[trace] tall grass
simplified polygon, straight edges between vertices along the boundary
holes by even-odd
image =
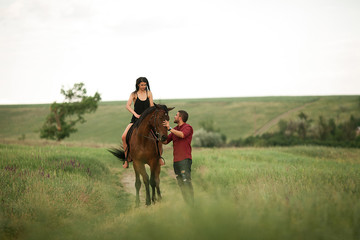
[[[127,201],[122,201],[127,195],[118,189],[114,189],[115,184],[119,184],[118,180],[115,175],[111,175],[109,169],[111,165],[111,160],[105,165],[103,159],[106,153],[97,149],[57,147],[39,147],[0,145],[0,192],[1,200],[0,223],[1,227],[0,238],[27,238],[27,232],[35,226],[41,226],[41,231],[50,232],[57,229],[62,229],[77,222],[77,219],[86,220],[109,213],[115,209],[119,212],[126,211]]]
[[[131,169],[123,170],[118,162],[103,149],[56,147],[30,147],[2,145],[0,149],[1,164],[0,168],[1,178],[1,221],[0,238],[9,239],[360,239],[360,150],[319,147],[219,149],[194,149],[192,174],[195,193],[195,207],[189,207],[184,202],[172,173],[171,154],[170,148],[165,149],[166,166],[162,168],[161,181],[163,201],[149,207],[134,208],[134,196],[125,192],[124,187],[119,181]]]
[[[207,192],[216,189],[217,193],[237,206],[239,211],[247,214],[247,220],[253,221],[255,227],[263,227],[275,235],[275,239],[284,238],[306,239],[307,237],[329,239],[355,239],[359,237],[360,217],[360,164],[359,151],[345,151],[341,149],[310,147],[299,147],[295,148],[253,149],[217,151],[212,154],[202,154],[198,162],[202,166],[207,166],[202,171],[201,178],[206,184],[201,185]],[[284,232],[288,236],[281,236]],[[217,165],[223,165],[220,169]]]

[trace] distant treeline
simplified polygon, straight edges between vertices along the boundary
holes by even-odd
[[[231,146],[282,146],[305,145],[321,145],[328,146],[351,147],[360,148],[360,118],[356,118],[352,114],[348,120],[337,124],[334,118],[326,119],[321,115],[316,121],[309,118],[305,113],[301,112],[297,119],[288,121],[282,120],[278,124],[279,128],[278,132],[264,134],[260,136],[252,136],[242,139],[233,140],[228,144]]]

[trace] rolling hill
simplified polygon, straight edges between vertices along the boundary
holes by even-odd
[[[282,119],[294,119],[301,111],[316,121],[321,114],[326,118],[332,118],[339,122],[346,120],[352,115],[359,115],[359,96],[305,96],[303,97],[258,97],[236,98],[190,99],[155,100],[156,103],[165,104],[169,107],[176,107],[169,115],[174,116],[178,110],[186,110],[190,115],[188,123],[192,125],[195,131],[200,128],[202,121],[212,120],[216,128],[226,135],[228,140],[242,138],[276,130],[278,121]],[[104,144],[118,144],[121,140],[121,135],[132,115],[125,109],[125,101],[116,101],[114,102],[101,102],[97,111],[92,114],[85,115],[86,123],[77,126],[78,131],[63,142],[78,142]],[[0,105],[0,140],[16,140],[39,141],[39,129],[42,125],[49,111],[50,104],[41,104],[37,105]]]

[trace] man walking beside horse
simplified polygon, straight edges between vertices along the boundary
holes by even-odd
[[[163,126],[167,128],[170,133],[167,138],[167,140],[162,143],[167,144],[173,141],[173,149],[174,163],[173,165],[175,174],[184,199],[188,204],[193,205],[194,201],[194,194],[193,187],[191,181],[191,173],[192,157],[191,150],[192,152],[191,144],[193,132],[193,128],[188,124],[186,123],[188,119],[188,114],[185,110],[181,110],[177,112],[173,122],[177,124],[177,126],[173,128],[170,127],[169,121],[164,120]]]

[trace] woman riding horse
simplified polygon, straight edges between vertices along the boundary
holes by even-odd
[[[174,108],[169,109],[164,105],[156,105],[150,107],[144,111],[138,120],[132,125],[126,138],[127,146],[127,158],[129,161],[133,161],[133,167],[135,171],[136,183],[135,181],[136,193],[136,203],[138,207],[140,201],[139,196],[139,192],[141,185],[140,176],[141,174],[146,190],[146,205],[151,205],[149,185],[150,184],[152,188],[152,201],[156,202],[156,195],[155,190],[157,191],[157,195],[161,200],[160,185],[160,166],[159,159],[161,158],[162,148],[162,143],[167,139],[168,133],[167,128],[163,126],[163,121],[168,121],[169,119],[168,112]],[[117,149],[111,149],[110,152],[121,160],[125,160],[125,150]],[[149,164],[151,173],[150,180],[145,168],[145,164]]]
[[[128,132],[131,127],[140,117],[143,112],[148,108],[152,106],[154,106],[152,92],[151,94],[150,87],[149,83],[146,77],[140,77],[136,80],[135,91],[131,93],[126,105],[126,109],[131,113],[133,114],[133,115],[130,122],[126,128],[122,136],[122,141],[125,152],[126,157],[127,155],[127,149],[126,136]],[[128,162],[127,157],[123,165],[124,168],[128,168]],[[134,108],[133,110],[131,106],[134,101]],[[162,166],[164,164],[162,160],[161,161]]]

